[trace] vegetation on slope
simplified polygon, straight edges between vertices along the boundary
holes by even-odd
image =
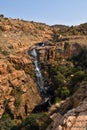
[[[85,23],[77,26],[73,26],[73,25],[69,27],[70,26],[66,26],[62,25],[63,26],[59,25],[61,26],[57,25],[52,26],[53,29],[56,34],[58,33],[59,34],[67,36],[74,35],[87,35],[87,23]]]

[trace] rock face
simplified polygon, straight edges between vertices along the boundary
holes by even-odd
[[[52,114],[51,117],[53,120],[53,121],[49,127],[48,126],[47,130],[64,130],[62,129],[67,130],[78,130],[76,129],[82,130],[87,128],[87,95],[86,97],[87,93],[87,82],[83,83],[79,86],[79,89],[75,92],[73,96],[68,99],[64,101],[64,103],[59,102],[61,103],[58,105],[59,106],[55,108],[57,109],[53,111],[56,111],[56,113],[54,112],[53,116]]]
[[[46,129],[49,130],[77,130],[77,129],[81,130],[85,129],[87,120],[87,101],[87,91],[86,93],[87,86],[87,82],[80,84],[79,89],[74,93],[72,97],[69,98],[64,101],[62,101],[59,103],[57,103],[50,108],[49,113],[52,116],[50,116],[53,120],[53,121],[50,126]],[[37,47],[38,52],[39,56],[39,61],[45,65],[52,64],[57,64],[60,57],[62,60],[62,64],[64,63],[63,61],[69,59],[75,55],[79,54],[86,46],[87,45],[73,42],[72,43],[68,41],[62,41],[64,42],[59,42],[54,44],[51,42],[47,42],[46,41],[45,46],[41,47]]]
[[[51,39],[51,36],[52,32],[49,26],[39,23],[25,21],[17,19],[6,18],[0,17],[0,119],[3,115],[3,114],[7,113],[12,116],[10,117],[13,119],[24,119],[27,115],[31,114],[30,113],[34,108],[37,104],[41,103],[42,100],[38,91],[36,81],[33,63],[32,59],[31,59],[27,53],[27,50],[33,45],[38,42],[43,41],[47,39]]]
[[[54,44],[51,42],[47,42],[45,46],[41,48],[42,47],[38,47],[37,49],[40,54],[40,61],[44,63],[44,62],[48,62],[49,60],[49,62],[53,60],[54,61],[58,61],[59,58],[65,59],[69,59],[73,56],[79,53],[83,47],[83,45],[81,45],[78,43],[72,42],[72,43],[68,41],[66,42],[67,41],[63,42],[58,42]]]
[[[12,114],[14,118],[16,118],[20,116],[22,118],[30,113],[35,106],[36,104],[40,103],[41,99],[38,92],[36,85],[33,80],[28,74],[27,76],[24,70],[17,70],[12,67],[9,63],[2,62],[0,65],[1,68],[0,69],[1,74],[0,75],[0,117],[2,116],[4,112],[9,110],[9,114],[10,113]],[[26,65],[29,64],[28,62]]]

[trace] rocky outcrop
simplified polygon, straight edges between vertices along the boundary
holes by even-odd
[[[29,74],[28,76],[24,70],[17,70],[13,68],[15,67],[12,67],[12,64],[3,62],[0,65],[0,117],[2,117],[2,115],[6,112],[10,113],[13,117],[14,118],[19,118],[17,117],[23,118],[30,113],[35,106],[36,105],[41,102],[41,99],[38,92],[36,85],[33,80],[30,76]],[[28,62],[26,65],[29,64]],[[27,71],[29,71],[28,69]]]
[[[73,56],[79,54],[77,53],[81,53],[79,52],[86,46],[82,44],[81,46],[79,43],[78,43],[67,41],[53,43],[49,41],[45,43],[44,47],[37,47],[37,48],[39,55],[39,60],[43,63],[47,63],[47,62],[51,63],[54,62],[58,62],[61,57],[62,61],[65,59],[66,60],[72,58]]]
[[[76,129],[82,130],[86,128],[87,128],[87,95],[86,97],[87,93],[87,82],[83,82],[79,87],[78,89],[73,96],[63,102],[64,103],[60,102],[59,104],[55,105],[56,109],[55,108],[54,113],[55,114],[51,115],[51,117],[53,120],[53,121],[49,127],[48,126],[47,130],[64,130],[62,129],[67,130],[78,130]],[[53,113],[53,111],[51,108],[50,111],[51,112]]]

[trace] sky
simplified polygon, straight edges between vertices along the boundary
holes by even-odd
[[[0,0],[0,14],[4,14],[5,17],[17,18],[26,20],[31,21],[33,21],[45,23],[49,25],[59,24],[66,25],[79,25],[79,24],[87,22],[87,0]]]

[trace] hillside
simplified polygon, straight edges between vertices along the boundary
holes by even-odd
[[[77,26],[73,26],[73,24],[71,27],[63,25],[55,25],[51,26],[56,32],[61,34],[62,35],[68,36],[66,35],[70,36],[68,35],[87,35],[87,23],[83,23],[85,24],[81,24]]]
[[[62,25],[58,25],[50,26],[43,23],[38,23],[31,21],[31,22],[18,19],[4,18],[1,14],[0,19],[0,129],[3,130],[15,130],[13,129],[22,130],[32,129],[34,128],[38,130],[45,130],[47,127],[47,130],[59,130],[63,129],[67,130],[72,128],[73,130],[74,126],[81,127],[78,125],[78,118],[82,115],[81,117],[82,121],[85,115],[86,117],[87,111],[86,103],[87,99],[86,94],[87,87],[87,68],[86,70],[87,62],[87,35],[86,37],[87,29],[87,24],[82,24],[78,26],[74,26],[70,27]],[[43,77],[43,80],[45,88],[45,92],[44,96],[49,97],[49,102],[43,102],[43,96],[38,87],[37,79],[34,60],[36,60],[34,56],[29,55],[29,51],[34,48],[37,52],[37,59],[39,63],[37,64],[40,68],[41,73]],[[69,117],[71,120],[72,118],[70,126],[68,124]],[[60,117],[61,119],[60,123],[59,121]],[[77,122],[73,124],[76,120]],[[87,120],[87,117],[84,118]],[[84,126],[84,123],[81,124]]]
[[[31,58],[28,56],[27,51],[29,48],[29,47],[38,42],[40,42],[44,40],[45,39],[50,39],[52,31],[51,32],[50,27],[44,24],[40,23],[30,22],[17,19],[6,18],[0,17],[0,119],[4,113],[4,116],[9,114],[13,120],[14,119],[17,120],[17,121],[25,118],[32,110],[35,106],[41,102],[41,98],[38,92],[37,88],[37,84],[35,83],[35,79],[34,66],[33,66]],[[1,123],[0,125],[1,127]]]

